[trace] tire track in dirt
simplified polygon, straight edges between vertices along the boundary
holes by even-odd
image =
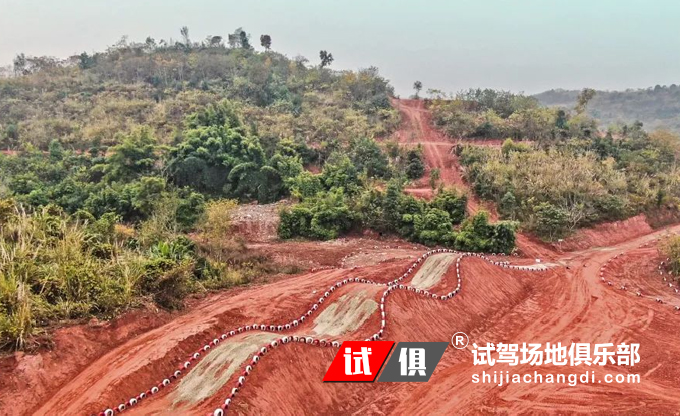
[[[487,262],[497,266],[519,270],[530,271],[543,271],[547,268],[536,268],[532,266],[524,266],[510,265],[508,261],[500,262],[496,262],[483,255],[471,253],[463,253],[458,256],[449,255],[456,259],[456,265],[457,287],[452,291],[445,295],[437,295],[415,286],[410,286],[398,283],[416,271],[420,272],[423,268],[436,270],[441,262],[441,256],[445,255],[435,253],[454,253],[453,250],[440,249],[428,252],[416,260],[416,262],[400,277],[392,281],[383,284],[377,283],[363,279],[349,279],[349,283],[358,283],[375,285],[387,287],[380,300],[381,318],[382,319],[379,331],[365,340],[367,341],[375,341],[381,338],[386,326],[385,303],[387,296],[392,292],[396,290],[410,291],[422,296],[429,298],[443,301],[451,299],[460,292],[461,288],[462,280],[460,272],[460,262],[463,257],[478,257],[483,259]],[[255,365],[259,363],[258,356],[262,357],[264,353],[270,354],[270,349],[291,342],[301,342],[305,344],[318,345],[318,341],[313,338],[304,335],[299,337],[295,336],[285,336],[279,340],[271,342],[271,345],[266,345],[262,347],[260,354],[254,357],[250,365],[247,366],[235,386],[222,405],[209,414],[215,416],[222,416],[229,408],[243,384],[245,383],[245,376],[249,375]],[[173,412],[179,412],[183,414],[188,414],[192,409],[185,404],[178,408],[175,405],[179,402],[175,394],[173,399],[166,398],[159,402],[158,401],[153,404],[153,409],[145,408],[142,413],[148,415],[161,413],[171,407]],[[201,380],[206,386],[202,387],[194,382],[192,384],[196,390],[201,391],[209,390],[214,392],[214,387],[210,380]],[[315,322],[319,327],[318,322],[324,313],[348,296],[343,294],[340,299],[326,308],[319,316]],[[346,326],[347,322],[335,322],[335,326]],[[193,374],[198,370],[194,370],[189,373],[189,379]],[[366,291],[361,290],[357,293],[355,290],[354,295],[360,294]],[[309,310],[307,315],[311,315],[314,308]],[[413,276],[413,280],[417,279],[419,275]],[[180,382],[180,389],[185,381]],[[329,292],[326,292],[325,296],[329,297]],[[340,282],[334,286],[340,287]],[[345,284],[348,280],[345,280],[341,283]],[[320,345],[324,345],[323,339]],[[325,323],[325,327],[330,327]],[[336,343],[332,346],[337,347]],[[422,264],[420,270],[418,267]],[[440,273],[444,270],[438,270]],[[224,345],[219,347],[223,349]],[[261,325],[259,329],[263,329]],[[173,395],[172,390],[170,395]]]
[[[139,373],[138,366],[144,367],[144,371],[147,372],[151,369],[143,366],[148,364],[149,358],[138,359],[135,355],[141,353],[143,357],[148,356],[149,350],[137,349],[128,344],[128,348],[119,349],[105,358],[104,362],[89,368],[93,372],[87,371],[77,377],[71,385],[61,391],[53,398],[47,402],[37,414],[49,414],[56,410],[59,412],[64,411],[69,414],[78,414],[80,409],[84,408],[86,402],[91,402],[94,397],[111,396],[111,389],[123,391],[134,391],[139,388],[139,383],[135,383],[137,387],[130,386],[121,388],[124,384],[129,384],[129,380],[122,379],[132,371],[133,378]],[[416,271],[418,266],[424,258],[420,258],[408,271],[395,280],[390,283],[394,286],[401,280],[409,276]],[[157,349],[158,343],[145,337],[139,343],[147,344],[144,346],[152,350]],[[345,279],[343,282],[351,282],[372,284],[368,279],[358,278]],[[111,381],[111,385],[106,393],[102,390],[102,384]],[[208,352],[213,353],[207,344],[200,352]],[[120,365],[123,363],[132,363],[136,367],[130,368]],[[407,290],[411,290],[407,287],[399,284],[397,289]],[[192,327],[186,322],[181,322],[180,325],[185,326],[191,330]],[[141,409],[145,408],[141,404],[129,410]],[[423,291],[422,295],[431,296],[427,291]],[[413,291],[417,293],[421,290],[413,287]],[[209,344],[212,346],[217,346],[217,341]],[[206,373],[207,369],[199,370],[199,372]],[[153,367],[152,372],[159,373]],[[134,401],[139,401],[141,397],[137,397]],[[88,391],[86,395],[81,394],[84,391]],[[126,393],[120,394],[125,398]],[[226,344],[221,343],[220,348]],[[440,300],[445,300],[443,295]],[[274,330],[274,325],[269,328]],[[382,272],[381,277],[386,276]],[[431,297],[439,297],[432,294]],[[105,365],[110,363],[112,367]],[[453,297],[450,293],[448,298]],[[330,295],[327,291],[326,297]],[[383,327],[385,321],[383,316]],[[93,374],[89,377],[87,373]],[[460,283],[457,290],[460,290]],[[382,286],[387,286],[383,282]],[[215,373],[214,366],[212,372]],[[132,397],[136,397],[133,392]],[[312,312],[309,310],[308,315]],[[190,368],[198,368],[193,366]],[[439,250],[442,252],[446,250]],[[382,328],[380,332],[382,335]]]

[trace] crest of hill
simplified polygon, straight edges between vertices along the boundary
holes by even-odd
[[[669,86],[658,85],[643,89],[628,89],[624,91],[597,91],[593,99],[589,102],[587,111],[589,115],[599,120],[604,125],[629,124],[636,121],[642,122],[647,130],[653,130],[663,128],[676,132],[680,132],[680,86],[673,84]],[[577,101],[578,90],[553,89],[533,96],[543,105],[573,108]]]
[[[130,132],[139,126],[150,126],[161,143],[172,144],[182,128],[185,117],[208,104],[226,99],[235,103],[253,131],[264,141],[275,141],[281,138],[297,138],[315,144],[388,134],[398,125],[398,114],[391,109],[389,99],[394,90],[374,67],[352,71],[331,70],[332,54],[326,53],[320,63],[312,63],[302,56],[291,58],[271,50],[272,39],[269,35],[262,43],[263,51],[256,50],[250,43],[250,35],[240,28],[223,43],[221,36],[212,36],[200,43],[190,40],[188,29],[182,28],[182,42],[147,38],[145,42],[130,42],[125,38],[104,51],[92,54],[84,53],[64,59],[18,55],[8,75],[0,78],[0,146],[7,151],[20,149],[29,144],[44,150],[54,138],[68,148],[85,150],[94,145],[112,145],[118,143],[117,134]]]

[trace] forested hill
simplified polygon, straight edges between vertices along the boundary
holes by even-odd
[[[680,86],[673,84],[669,86],[662,86],[658,85],[652,88],[642,89],[631,89],[624,91],[598,91],[588,106],[588,114],[600,120],[602,126],[618,123],[631,123],[635,121],[642,121],[646,130],[666,128],[680,133]],[[580,91],[576,90],[568,90],[556,89],[543,92],[534,96],[544,105],[551,106],[574,107],[578,95]]]
[[[53,139],[68,149],[89,149],[93,144],[108,146],[118,143],[117,135],[130,132],[140,126],[150,127],[161,144],[170,144],[177,139],[184,125],[185,117],[208,104],[226,99],[236,106],[240,115],[265,144],[286,137],[325,147],[353,138],[387,134],[398,124],[398,116],[388,101],[393,89],[374,67],[355,71],[334,71],[332,53],[324,50],[312,61],[300,56],[291,58],[275,52],[276,39],[264,34],[257,41],[240,28],[227,36],[211,36],[204,40],[194,42],[185,26],[180,41],[147,39],[142,42],[132,42],[124,38],[104,51],[92,54],[85,53],[67,58],[40,57],[17,55],[8,76],[0,77],[0,146],[5,150],[18,150],[30,145],[44,150]]]
[[[334,71],[332,53],[322,49],[313,63],[302,57],[289,58],[271,49],[277,39],[262,33],[257,44],[240,28],[224,38],[215,35],[201,41],[191,40],[188,28],[181,28],[181,41],[147,39],[138,43],[124,39],[102,52],[59,58],[18,55],[11,68],[0,77],[0,255],[0,349],[22,349],[40,343],[34,336],[47,326],[72,319],[109,318],[129,308],[150,302],[167,309],[181,308],[187,294],[248,283],[252,278],[296,270],[248,248],[231,229],[230,220],[237,201],[270,202],[307,195],[306,205],[294,211],[286,230],[314,238],[330,238],[366,223],[355,206],[364,203],[366,213],[394,212],[374,203],[373,181],[406,171],[418,177],[424,172],[419,151],[394,148],[390,160],[372,137],[388,136],[399,123],[399,113],[389,105],[393,87],[373,68],[351,71]],[[494,251],[509,251],[515,234],[505,234],[506,249],[493,247]],[[317,175],[303,168],[314,164],[323,168]],[[350,192],[357,203],[349,208]],[[414,201],[422,212],[426,206]]]

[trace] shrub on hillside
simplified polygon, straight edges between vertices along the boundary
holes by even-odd
[[[347,204],[342,189],[336,189],[289,208],[283,208],[280,213],[280,221],[278,232],[280,237],[286,239],[296,237],[303,237],[313,239],[327,240],[337,238],[339,234],[347,231],[352,228],[355,218]]]
[[[663,240],[660,246],[660,251],[665,258],[665,268],[678,278],[680,275],[680,236],[670,236]]]

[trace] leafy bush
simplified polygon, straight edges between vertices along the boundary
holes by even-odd
[[[498,204],[500,212],[507,218],[516,218],[524,222],[528,228],[544,239],[550,240],[562,237],[577,228],[603,220],[623,218],[630,211],[632,202],[628,192],[625,173],[617,170],[612,160],[599,160],[590,151],[579,154],[568,151],[523,149],[523,151],[486,149],[478,147],[464,147],[461,153],[461,161],[466,167],[466,175],[477,193],[483,198],[491,200]]]
[[[336,238],[339,234],[348,231],[353,226],[354,216],[346,203],[342,189],[335,189],[290,208],[283,208],[280,214],[280,222],[278,232],[281,238],[292,238],[297,236],[314,239],[328,240]]]
[[[488,214],[480,213],[471,219],[466,219],[466,196],[454,190],[441,190],[429,204],[404,193],[401,182],[395,179],[388,182],[385,192],[375,188],[361,187],[354,196],[345,196],[343,187],[317,193],[315,197],[305,198],[301,203],[285,208],[280,212],[279,237],[285,239],[300,237],[315,239],[331,239],[355,227],[363,229],[368,228],[379,232],[394,233],[413,241],[428,245],[442,245],[468,251],[483,251],[510,252],[514,247],[517,224],[513,222],[488,223]],[[457,231],[456,226],[462,222],[461,228]]]
[[[422,150],[420,147],[417,149],[412,149],[407,152],[406,159],[406,174],[407,178],[413,180],[418,179],[422,177],[425,171],[425,166],[422,157]]]
[[[365,172],[369,178],[388,178],[390,174],[389,161],[378,145],[373,139],[364,138],[353,141],[350,147],[350,158],[356,168],[360,172]]]
[[[214,239],[224,238],[228,236],[231,229],[231,222],[234,209],[238,206],[236,200],[214,200],[206,203],[204,215],[200,225],[200,229],[206,237]]]
[[[430,205],[435,208],[439,209],[449,214],[452,224],[459,224],[464,220],[466,216],[467,196],[454,190],[443,190],[435,196]]]
[[[546,149],[539,149],[507,140],[499,151],[478,146],[464,146],[459,149],[461,163],[466,167],[466,176],[481,197],[497,203],[501,214],[508,218],[521,220],[527,228],[546,240],[562,238],[577,228],[603,221],[620,220],[637,213],[657,210],[662,207],[677,213],[680,200],[677,184],[680,179],[676,165],[677,155],[680,155],[680,138],[668,132],[644,133],[639,123],[625,129],[627,133],[615,141],[611,136],[588,138],[573,138]]]

